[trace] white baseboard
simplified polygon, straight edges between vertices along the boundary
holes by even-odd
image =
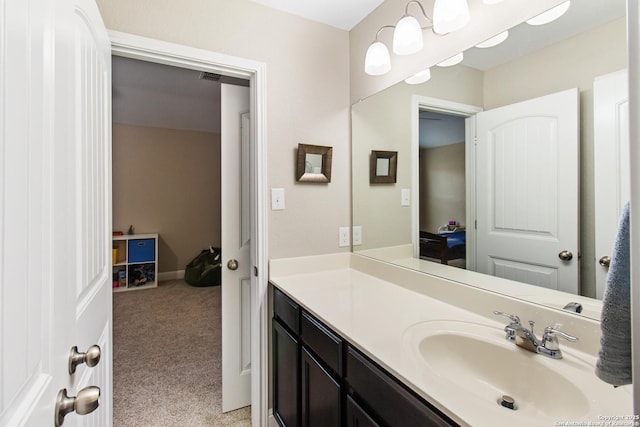
[[[163,281],[172,280],[183,279],[185,274],[185,270],[180,270],[178,271],[162,272],[158,273],[158,281]]]

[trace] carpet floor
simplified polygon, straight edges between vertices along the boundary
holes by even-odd
[[[114,427],[143,426],[148,427],[159,426],[251,426],[251,413],[248,407],[222,414],[221,368],[221,287],[192,287],[182,280],[162,281],[158,287],[144,290],[117,293],[113,294],[114,388]]]

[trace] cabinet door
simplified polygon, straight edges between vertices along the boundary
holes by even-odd
[[[274,416],[280,425],[284,427],[298,427],[300,422],[299,385],[299,345],[298,340],[283,327],[278,320],[273,319],[272,325],[273,333],[272,337],[273,341],[273,372],[274,394],[273,410]]]
[[[374,421],[370,415],[353,400],[351,396],[347,396],[346,411],[346,427],[379,427],[379,424]]]
[[[302,369],[301,376],[302,398],[302,427],[325,427],[340,426],[341,422],[340,385],[324,367],[303,347],[301,358]]]

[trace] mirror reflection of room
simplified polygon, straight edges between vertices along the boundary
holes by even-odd
[[[462,117],[424,110],[419,113],[418,131],[419,139],[419,210],[420,258],[426,260],[461,268],[466,268],[465,185],[465,123]]]
[[[453,272],[457,269],[426,267],[417,261],[433,261],[443,264],[442,257],[433,252],[429,256],[416,246],[425,241],[423,233],[438,234],[440,229],[451,221],[466,231],[466,256],[455,259],[448,258],[445,264],[478,271],[474,220],[455,209],[476,212],[476,207],[460,201],[460,189],[443,191],[443,187],[465,178],[467,189],[476,187],[469,178],[486,170],[482,167],[470,174],[469,163],[476,165],[467,152],[462,155],[444,155],[446,161],[459,160],[458,166],[450,165],[446,183],[441,185],[428,173],[436,173],[441,163],[434,160],[439,152],[418,147],[413,139],[414,120],[420,123],[420,131],[436,125],[432,111],[416,111],[424,106],[414,98],[426,97],[464,106],[478,107],[485,112],[577,88],[579,143],[572,165],[578,165],[575,180],[569,186],[575,199],[575,213],[566,219],[568,225],[557,225],[557,230],[577,229],[576,245],[553,251],[555,263],[575,266],[576,272],[569,292],[563,279],[554,279],[558,290],[589,298],[602,298],[607,263],[598,263],[610,252],[617,222],[625,198],[607,201],[601,197],[602,190],[616,185],[622,190],[628,186],[628,179],[618,166],[601,166],[605,157],[599,147],[606,137],[600,136],[594,118],[604,109],[600,94],[613,93],[612,89],[600,91],[595,87],[624,71],[627,65],[625,11],[624,1],[606,2],[573,2],[568,12],[556,22],[538,28],[525,23],[509,30],[509,36],[503,44],[488,49],[472,48],[464,52],[464,62],[450,67],[432,66],[428,82],[415,85],[400,82],[354,105],[352,109],[353,147],[353,222],[368,231],[363,244],[354,249],[359,253],[455,280],[465,280]],[[400,156],[398,184],[395,188],[367,188],[357,176],[365,173],[364,154],[368,149],[383,147],[388,150],[397,150]],[[410,188],[418,204],[414,211],[383,201],[396,200],[401,188]],[[466,161],[466,174],[453,175],[453,171]],[[532,283],[524,277],[499,276],[524,283]],[[432,212],[453,204],[458,199],[457,207],[444,212]],[[603,220],[602,211],[609,209],[613,220]],[[622,94],[621,103],[626,93],[626,82],[621,82]],[[564,249],[571,253],[571,260],[563,260]],[[549,166],[550,161],[538,161],[539,165]],[[478,193],[472,201],[484,201]],[[616,178],[616,184],[609,184],[608,178]],[[551,192],[541,192],[542,197],[550,197]],[[541,43],[528,51],[529,44]],[[475,116],[475,112],[467,111],[467,116]],[[415,166],[415,177],[409,170]],[[558,184],[555,191],[563,190]]]

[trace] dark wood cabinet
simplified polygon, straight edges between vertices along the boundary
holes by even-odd
[[[274,416],[281,427],[379,427],[397,427],[415,426],[428,427],[457,426],[454,422],[344,340],[330,328],[302,308],[274,286],[273,350]]]
[[[281,324],[279,320],[274,319],[272,325],[273,361],[274,390],[273,399],[273,412],[274,416],[281,426],[296,426],[300,425],[300,409],[299,352],[299,340],[292,334]]]
[[[326,368],[323,363],[318,360],[303,345],[301,360],[302,427],[317,427],[340,426],[341,422],[341,385]]]

